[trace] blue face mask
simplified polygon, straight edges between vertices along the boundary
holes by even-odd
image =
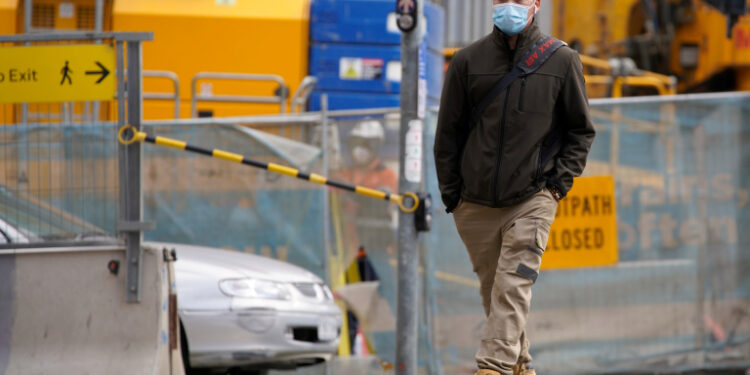
[[[504,3],[502,4],[497,4],[493,6],[493,22],[502,32],[509,36],[513,36],[520,33],[526,26],[528,22],[527,16],[531,7],[513,3]]]

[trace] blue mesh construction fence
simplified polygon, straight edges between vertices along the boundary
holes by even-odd
[[[584,175],[615,177],[619,261],[615,266],[542,271],[536,284],[528,330],[534,364],[542,374],[605,373],[750,366],[750,207],[748,200],[750,175],[750,94],[718,94],[712,95],[595,101],[590,108],[598,131]],[[143,172],[145,218],[158,223],[145,239],[234,249],[281,259],[308,268],[340,289],[340,275],[364,248],[380,282],[374,299],[380,307],[363,325],[370,347],[382,360],[392,363],[395,349],[396,265],[396,206],[242,166],[146,144]],[[292,140],[243,126],[211,125],[178,126],[166,124],[150,127],[149,132],[206,147],[223,149],[317,173],[327,170],[330,178],[394,191],[398,174],[398,113],[331,119],[325,151],[319,123]],[[437,202],[432,231],[421,237],[422,278],[420,367],[430,374],[471,374],[475,370],[473,360],[484,322],[477,281],[452,219]],[[38,198],[112,233],[116,219],[117,185],[112,183],[117,148],[106,146],[100,140],[114,136],[113,127],[80,126],[66,130],[54,129],[56,147],[46,147],[54,140],[46,136],[43,143],[30,142],[28,147],[46,148],[49,160],[102,160],[104,164],[87,161],[98,169],[81,170],[110,182],[72,196],[62,192]],[[0,128],[5,185],[16,189],[14,160],[24,153],[16,139],[42,139],[31,129]],[[425,120],[425,190],[439,197],[431,152],[437,117],[432,110]],[[361,152],[353,150],[363,142],[355,130],[367,122],[377,122],[383,133],[373,141],[375,153],[363,163]],[[44,173],[74,183],[78,174],[60,175],[54,168]]]

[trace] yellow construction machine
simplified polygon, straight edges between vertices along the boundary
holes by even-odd
[[[624,84],[631,86],[624,91],[643,91],[645,85],[662,93],[666,92],[661,87],[671,86],[664,75],[677,77],[678,92],[694,92],[750,90],[750,20],[748,0],[557,0],[555,4],[552,34],[564,40],[584,55],[583,61],[589,75],[589,82],[597,96],[607,96],[606,90],[611,90],[612,96],[617,96]],[[661,74],[643,73],[645,70]]]

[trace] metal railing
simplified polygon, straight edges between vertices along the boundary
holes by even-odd
[[[143,100],[170,101],[174,102],[174,119],[180,119],[180,102],[181,102],[179,78],[176,73],[169,71],[160,71],[155,70],[151,71],[143,71],[143,79],[147,78],[166,79],[172,82],[173,88],[171,92],[143,92]],[[297,113],[305,112],[308,101],[317,82],[317,78],[312,76],[307,76],[302,81],[292,97],[291,101],[291,113]],[[201,97],[199,93],[196,101],[222,101],[237,102],[235,97],[231,97],[231,100],[224,100],[226,96],[212,96],[212,100],[205,100],[208,95]],[[210,79],[210,77],[201,76],[200,78]],[[200,76],[205,73],[199,73]],[[192,95],[195,96],[195,90]],[[191,113],[195,113],[194,109]]]
[[[611,98],[620,98],[624,96],[625,87],[642,87],[654,89],[658,95],[677,95],[675,84],[666,82],[658,77],[650,76],[619,76],[597,75],[585,75],[586,85],[611,85]]]
[[[198,117],[197,102],[219,102],[242,103],[254,103],[277,104],[280,106],[280,113],[286,113],[286,103],[289,93],[289,89],[283,78],[278,75],[262,74],[222,73],[212,72],[199,72],[193,78],[191,84],[191,117],[195,118]],[[212,93],[197,93],[197,83],[201,80],[220,80],[274,82],[278,84],[273,96],[253,96],[231,95],[215,95]]]
[[[585,68],[597,70],[597,74],[589,74],[585,75],[585,80],[588,85],[606,85],[611,87],[611,92],[610,94],[612,98],[619,98],[623,97],[625,87],[642,87],[654,89],[658,95],[677,95],[677,81],[676,77],[642,70],[635,68],[634,62],[631,69],[620,67],[618,70],[610,61],[589,56],[580,55],[581,62]]]
[[[314,88],[318,81],[316,77],[310,76],[306,76],[302,81],[292,97],[291,102],[291,112],[296,113],[305,112],[307,102],[309,98],[312,93]]]
[[[168,71],[143,71],[143,78],[156,78],[167,79],[171,81],[173,85],[173,93],[159,93],[143,92],[143,100],[149,100],[174,101],[174,118],[176,119],[180,117],[180,91],[179,78],[174,72]]]

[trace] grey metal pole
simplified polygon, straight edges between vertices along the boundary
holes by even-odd
[[[141,129],[142,79],[141,73],[142,61],[142,42],[127,42],[127,113],[128,123],[137,129]],[[130,223],[142,223],[141,164],[142,150],[140,142],[136,143],[126,147],[127,178],[125,182],[126,186],[126,221]],[[141,279],[142,255],[141,247],[143,236],[142,231],[137,228],[131,228],[126,232],[127,246],[127,261],[128,265],[126,274],[127,302],[139,302],[141,297],[140,283]]]
[[[24,33],[27,34],[31,33],[32,29],[32,21],[33,7],[32,0],[24,0]],[[25,125],[28,121],[28,103],[21,103],[21,123]],[[24,44],[29,47],[30,43],[28,42]]]
[[[331,272],[331,255],[335,254],[332,250],[336,246],[331,246],[330,227],[331,214],[330,209],[330,193],[328,187],[324,185],[323,190],[324,242],[324,248],[326,252],[324,258],[324,268],[326,284],[330,286],[332,281]],[[329,143],[329,128],[328,105],[328,94],[322,94],[320,101],[321,129],[322,135],[321,142],[323,162],[323,176],[328,177],[330,168]],[[331,375],[333,370],[330,363],[326,361],[325,370],[325,375]]]
[[[103,0],[96,0],[95,5],[95,32],[100,33],[103,31],[103,15],[104,11],[103,6]],[[96,100],[93,104],[93,119],[92,123],[96,124],[99,122],[100,114],[100,102]],[[94,44],[100,44],[102,40],[97,40]]]
[[[695,151],[696,169],[696,173],[700,181],[696,190],[698,215],[704,232],[701,237],[701,244],[698,248],[697,259],[696,311],[695,322],[696,326],[695,347],[698,349],[703,349],[705,345],[705,341],[706,325],[704,319],[706,315],[706,308],[705,304],[706,290],[707,268],[708,257],[707,250],[710,232],[708,222],[708,198],[709,190],[707,185],[706,161],[707,157],[706,152],[706,134],[705,125],[701,124],[694,128],[693,133],[693,139]],[[702,365],[706,356],[700,356],[701,362],[697,365]]]
[[[19,155],[17,162],[18,171],[17,174],[17,187],[20,192],[28,188],[28,162],[29,158],[28,151],[28,142],[20,142]],[[31,0],[24,0],[24,33],[27,34],[31,32],[32,22],[32,13],[33,9]],[[29,114],[28,103],[21,103],[20,108],[20,121],[23,126],[27,125],[29,120],[28,116]],[[26,42],[25,45],[28,46],[32,43]]]
[[[417,375],[418,317],[419,265],[418,234],[415,227],[415,215],[399,212],[398,245],[398,281],[397,304],[396,345],[396,375]],[[401,105],[399,180],[399,192],[415,191],[419,190],[419,184],[406,179],[406,174],[406,140],[411,122],[418,118],[419,45],[421,36],[422,22],[422,0],[417,0],[417,26],[411,31],[402,33],[401,53],[402,73],[400,101]]]
[[[33,7],[32,0],[24,0],[24,33],[28,34],[29,33],[31,32],[32,28],[32,17]]]
[[[115,131],[126,125],[126,111],[125,106],[126,102],[125,95],[126,91],[125,82],[125,59],[124,42],[120,41],[116,41],[115,51],[116,53],[116,67],[117,89],[117,126]],[[127,148],[122,145],[118,145],[118,158],[119,198],[119,213],[118,220],[127,221],[126,211],[127,213],[127,191],[125,183],[127,180],[127,165],[126,161],[127,153]]]
[[[326,252],[324,257],[325,261],[324,265],[325,269],[325,279],[328,285],[331,285],[331,271],[330,260],[332,245],[331,247],[330,230],[330,196],[328,186],[322,187],[323,195],[323,214],[324,218],[323,228],[324,248]],[[321,131],[321,140],[323,171],[323,176],[328,177],[330,164],[329,155],[329,148],[328,144],[329,140],[328,131],[329,133],[328,108],[328,98],[327,94],[322,94],[320,99]]]
[[[95,5],[95,30],[98,34],[99,33],[103,31],[103,17],[104,11],[103,4],[103,0],[96,0]]]

